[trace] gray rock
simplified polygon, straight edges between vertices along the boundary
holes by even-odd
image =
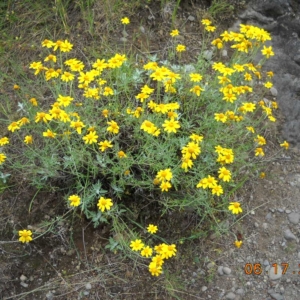
[[[46,295],[46,299],[49,300],[53,300],[54,298],[54,296],[50,290]]]
[[[26,276],[22,274],[20,277],[20,280],[23,281],[27,280],[27,277]]]
[[[205,292],[208,288],[205,286],[204,285],[201,289],[202,292]]]
[[[222,276],[223,274],[224,276],[223,267],[224,266],[219,266],[217,270],[217,273]]]
[[[277,97],[278,93],[277,89],[275,87],[271,87],[270,92],[271,93],[273,97]]]
[[[233,292],[229,292],[225,297],[227,299],[232,300],[236,298],[236,296]]]
[[[290,212],[292,211],[288,209],[287,208],[285,212],[288,214],[292,213]]]
[[[223,49],[221,53],[223,57],[227,57],[228,53],[227,50]]]
[[[268,221],[270,221],[272,218],[272,213],[270,212],[266,215],[265,219]]]
[[[231,274],[231,269],[228,267],[223,267],[223,273],[227,275]]]
[[[277,265],[277,269],[276,267],[277,271],[275,275],[275,269],[274,267],[270,268],[268,273],[270,280],[276,280],[282,277],[282,269],[280,265]]]
[[[29,287],[28,286],[28,284],[22,281],[21,280],[20,285],[23,286],[25,288]]]
[[[293,213],[288,214],[288,218],[291,223],[293,224],[297,224],[299,222],[300,218],[300,214],[295,212],[291,212]]]
[[[265,231],[268,227],[268,224],[267,223],[263,223],[262,226]]]
[[[278,300],[284,300],[284,296],[278,293],[271,293],[270,295],[273,299]]]
[[[269,265],[269,261],[268,260],[264,260],[263,264],[264,266],[268,266]]]
[[[235,293],[239,295],[244,295],[245,293],[244,289],[240,288],[236,290]]]
[[[297,237],[292,233],[290,229],[286,229],[284,232],[284,238],[287,240],[297,240]]]
[[[191,15],[189,15],[187,19],[192,22],[195,21],[195,17]]]
[[[90,283],[88,283],[85,285],[85,289],[90,290],[92,287]]]

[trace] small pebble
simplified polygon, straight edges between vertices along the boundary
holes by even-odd
[[[288,240],[297,240],[296,236],[292,233],[290,229],[288,229],[284,231],[284,238]]]
[[[288,214],[292,213],[290,212],[292,211],[288,209],[287,208],[285,212]]]
[[[205,292],[207,289],[206,285],[205,287],[204,285],[201,289],[202,292]]]
[[[21,283],[20,281],[20,285],[24,287],[25,288],[29,287],[28,286],[28,284],[22,281]]]
[[[219,266],[217,270],[218,274],[220,275],[224,275],[223,268],[223,266]]]
[[[231,269],[228,267],[223,267],[223,273],[226,273],[224,274],[229,275],[231,273]]]
[[[85,289],[90,290],[92,287],[90,283],[88,283],[85,285]]]
[[[233,300],[237,297],[236,296],[233,292],[229,292],[225,297],[226,299]]]
[[[295,212],[291,212],[293,213],[288,214],[288,220],[293,224],[298,224],[300,219],[300,214]]]
[[[27,277],[26,276],[22,274],[20,277],[20,280],[23,281],[27,280]]]

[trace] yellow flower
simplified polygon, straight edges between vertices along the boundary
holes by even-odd
[[[268,81],[269,82],[264,83],[264,85],[265,87],[270,89],[273,85],[272,83]]]
[[[44,112],[38,112],[36,115],[35,122],[37,123],[41,121],[45,122],[46,123],[50,120],[52,119],[51,115]]]
[[[219,178],[223,180],[225,182],[229,182],[231,179],[231,172],[227,169],[225,167],[221,167],[218,171],[219,175]]]
[[[219,121],[223,123],[225,123],[227,120],[227,116],[225,114],[221,113],[217,113],[213,114],[215,115],[215,120]]]
[[[51,61],[56,62],[57,61],[57,57],[55,55],[51,54],[50,54],[43,60],[46,61]]]
[[[164,193],[164,191],[168,191],[172,186],[168,181],[163,181],[160,186],[162,192],[163,191]]]
[[[205,19],[201,20],[201,23],[206,26],[207,26],[211,25],[211,21],[208,19]]]
[[[156,178],[157,178],[161,181],[169,181],[171,180],[173,176],[170,168],[166,168],[168,169],[161,170],[157,173]]]
[[[223,44],[221,39],[219,38],[218,38],[214,40],[210,43],[215,46],[219,49],[222,49],[223,48]]]
[[[261,172],[259,176],[261,179],[264,179],[266,175],[265,172]]]
[[[271,78],[275,75],[274,74],[272,71],[268,71],[267,73],[266,71],[267,76]]]
[[[104,90],[103,95],[105,96],[114,95],[114,91],[109,87],[104,87]]]
[[[75,99],[69,96],[65,96],[59,95],[59,98],[58,96],[57,100],[60,106],[61,105],[65,107],[69,106],[70,104],[70,103]]]
[[[230,202],[230,204],[228,208],[233,214],[237,214],[242,213],[242,208],[240,207],[240,203],[238,202]]]
[[[2,153],[0,153],[0,165],[5,161],[6,157],[6,155]]]
[[[26,137],[25,135],[24,142],[27,144],[32,144],[33,140],[33,139],[32,135],[27,135]]]
[[[61,75],[61,80],[65,82],[68,82],[74,80],[75,76],[71,73],[66,71]]]
[[[268,47],[264,46],[264,47],[261,51],[264,56],[266,56],[266,58],[270,58],[270,56],[274,56],[274,51],[273,53],[272,49],[273,51],[272,46]]]
[[[121,158],[125,158],[128,156],[124,153],[126,152],[120,151],[118,153],[118,157]]]
[[[0,146],[5,146],[3,145],[9,144],[9,139],[7,137],[4,137],[0,138]]]
[[[150,272],[152,276],[159,276],[162,272],[162,267],[157,265],[155,262],[151,262],[149,265],[149,272]]]
[[[8,130],[12,132],[14,132],[16,130],[20,129],[20,127],[18,123],[17,122],[13,122],[8,126]]]
[[[191,157],[187,157],[186,156],[182,157],[182,163],[181,168],[185,170],[186,173],[188,170],[189,167],[190,169],[193,165],[193,161],[189,158]]]
[[[106,208],[106,210],[110,210],[113,205],[113,203],[111,199],[109,198],[100,197],[99,201],[98,199],[98,203],[97,205],[99,209],[100,209],[103,213]]]
[[[56,135],[58,135],[49,129],[48,128],[46,132],[43,132],[43,135],[44,137],[55,138]]]
[[[173,37],[178,36],[179,35],[179,31],[176,29],[175,29],[171,31],[170,35]]]
[[[190,75],[189,73],[190,81],[194,82],[198,82],[202,80],[203,77],[201,77],[203,76],[197,73],[191,73]]]
[[[121,19],[121,23],[125,25],[129,24],[130,22],[129,18],[127,17],[125,17]]]
[[[130,170],[125,170],[124,173],[125,176],[130,175]]]
[[[19,241],[23,243],[27,243],[31,241],[32,241],[32,234],[31,230],[21,230],[17,233],[19,233]]]
[[[68,199],[70,202],[70,206],[76,207],[80,205],[80,201],[81,201],[80,197],[77,195],[71,195]]]
[[[198,144],[194,142],[190,142],[186,145],[188,146],[183,147],[182,151],[181,151],[184,156],[188,158],[196,159],[197,157],[201,152],[201,150]]]
[[[107,132],[108,131],[114,134],[118,134],[119,132],[119,128],[118,124],[114,121],[110,121],[106,123],[109,125],[111,125],[107,128]]]
[[[84,123],[78,120],[79,121],[72,121],[70,127],[76,129],[77,133],[80,134],[82,133],[82,128],[85,127]]]
[[[72,50],[73,46],[69,41],[65,40],[66,41],[62,41],[60,44],[60,50],[63,52],[70,52]]]
[[[209,32],[213,32],[217,29],[216,28],[215,26],[207,26],[206,25],[205,30]]]
[[[265,155],[263,149],[264,148],[259,148],[261,147],[255,149],[255,156],[264,156]]]
[[[148,246],[146,246],[146,248],[145,246],[141,252],[141,254],[143,257],[147,257],[152,256],[153,250],[153,249]]]
[[[234,242],[234,245],[238,248],[240,248],[243,242],[242,241],[238,241],[238,240]]]
[[[164,131],[167,131],[169,133],[174,132],[175,134],[180,127],[179,121],[176,121],[173,119],[170,120],[165,120],[162,126],[163,128],[164,126]]]
[[[163,265],[164,261],[161,255],[157,255],[152,258],[152,262],[156,264],[157,266],[161,267]]]
[[[137,240],[132,241],[131,240],[130,247],[133,251],[137,251],[141,250],[144,246],[144,242],[143,244],[142,241],[139,239],[135,239]]]
[[[16,122],[22,126],[23,125],[29,124],[30,122],[28,118],[24,117],[18,121]]]
[[[97,140],[98,136],[95,131],[90,131],[88,134],[83,137],[83,139],[85,142],[85,144],[90,144],[97,143]]]
[[[42,43],[42,47],[45,47],[50,48],[54,46],[54,42],[50,41],[52,40],[45,39]]]
[[[198,85],[197,85],[195,86],[191,89],[190,88],[190,92],[192,92],[198,96],[200,96],[202,90],[203,91],[205,90]]]
[[[176,48],[177,53],[178,52],[181,52],[186,51],[186,46],[181,44],[178,44]]]
[[[152,234],[156,233],[158,231],[158,227],[156,225],[150,224],[149,225],[147,228],[147,231]]]
[[[13,86],[14,91],[15,90],[19,90],[20,88],[20,86],[16,84]]]
[[[140,128],[148,133],[150,133],[150,134],[154,131],[152,130],[156,130],[156,129],[155,125],[151,122],[147,120],[145,120],[142,124]]]
[[[198,135],[193,133],[194,134],[192,134],[188,137],[190,138],[194,141],[197,142],[201,142],[203,140],[203,136]]]
[[[284,142],[280,144],[280,146],[285,148],[287,150],[289,147],[289,143],[286,141],[284,141]]]
[[[108,117],[109,111],[110,110],[105,109],[102,111],[102,115],[106,118]]]
[[[162,247],[160,255],[161,255],[163,259],[167,259],[171,257],[176,255],[177,250],[176,249],[176,245],[174,244],[170,245],[164,244],[162,244]]]
[[[259,145],[265,145],[266,143],[266,141],[264,137],[259,135],[258,134],[255,140],[258,144]]]
[[[38,104],[37,100],[35,99],[37,98],[32,98],[28,101],[34,106],[37,106]]]
[[[219,195],[223,194],[223,190],[222,186],[218,185],[214,185],[212,188],[212,192],[213,196],[215,193],[217,196],[221,196]]]
[[[114,147],[113,146],[110,141],[106,140],[102,141],[104,142],[99,142],[98,144],[100,147],[100,149],[103,153],[106,149],[110,148]]]

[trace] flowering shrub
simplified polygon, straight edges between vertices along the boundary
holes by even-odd
[[[271,39],[269,33],[257,27],[242,24],[239,32],[224,32],[211,42],[216,58],[221,49],[227,47],[232,53],[231,58],[225,58],[223,62],[205,59],[200,55],[195,64],[181,65],[151,57],[143,66],[132,62],[123,54],[119,53],[107,58],[99,57],[84,61],[72,56],[73,45],[68,41],[43,40],[42,45],[46,53],[43,60],[32,62],[29,67],[35,76],[37,90],[43,86],[44,96],[32,95],[20,104],[19,120],[10,120],[7,128],[11,133],[7,136],[0,137],[0,164],[19,172],[40,189],[50,186],[64,188],[66,193],[65,200],[71,208],[80,210],[97,225],[137,205],[156,200],[161,210],[192,209],[204,218],[229,209],[234,215],[243,212],[240,203],[229,201],[232,194],[245,180],[244,169],[253,167],[255,160],[265,156],[264,147],[267,142],[261,133],[265,119],[276,122],[272,111],[278,107],[275,102],[261,100],[264,93],[271,87],[272,72],[262,72],[261,67],[264,60],[274,55],[271,46],[267,47],[264,43]],[[179,57],[186,50],[186,46],[175,42],[180,33],[177,29],[170,32],[174,45],[172,54]],[[23,156],[6,151],[12,136],[23,143]],[[146,247],[138,240],[132,242],[131,248],[146,257],[152,256],[152,249]],[[259,49],[265,57],[258,65],[253,65],[252,58]],[[217,29],[206,19],[202,23],[209,36]],[[152,265],[152,275],[160,275],[162,262]],[[165,245],[163,249],[170,256],[175,255],[175,248]],[[23,242],[28,242],[32,237],[23,235]],[[123,18],[122,24],[130,24],[129,19]],[[284,142],[280,145],[288,149],[288,143]],[[21,97],[22,87],[18,86],[18,92]]]

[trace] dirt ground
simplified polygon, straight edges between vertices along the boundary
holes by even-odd
[[[60,200],[61,195],[56,191],[36,194],[36,190],[29,188],[25,178],[18,178],[18,182],[10,181],[10,187],[4,188],[0,196],[1,205],[0,254],[0,299],[145,299],[213,299],[281,299],[271,295],[288,295],[287,299],[298,299],[300,282],[298,273],[299,229],[299,222],[290,223],[289,214],[300,211],[300,175],[299,152],[296,148],[285,152],[277,145],[280,138],[280,124],[285,121],[279,117],[279,126],[265,130],[268,143],[266,157],[263,163],[266,175],[265,179],[260,179],[258,174],[253,174],[243,187],[234,197],[243,203],[244,212],[242,220],[238,221],[233,217],[220,223],[219,232],[188,241],[178,246],[178,254],[173,262],[167,262],[165,273],[156,279],[150,276],[145,262],[138,262],[126,257],[119,251],[114,252],[106,249],[110,235],[110,228],[106,224],[94,229],[91,223],[80,216],[74,216],[64,220],[58,217],[67,212]],[[167,53],[170,27],[175,4],[169,4],[162,8],[155,2],[137,9],[137,15],[128,16],[132,20],[131,29],[127,29],[126,46],[132,53],[137,53],[142,57],[148,53],[163,55]],[[197,33],[200,27],[199,20],[208,14],[207,9],[210,1],[183,1],[174,20],[176,27],[184,34],[184,43],[188,48],[182,59],[189,62],[199,50],[200,44]],[[74,11],[72,17],[72,28],[77,28],[70,36],[77,38],[82,48],[92,40],[100,42],[111,38],[110,45],[123,46],[124,33],[121,28],[118,33],[111,35],[117,20],[113,19],[108,23],[101,12],[101,5],[95,5],[95,37],[89,36],[86,27],[80,25],[80,20]],[[198,219],[190,212],[174,216],[168,215],[171,225],[162,217],[160,227],[177,232],[193,230]],[[56,226],[47,230],[37,241],[24,246],[17,241],[17,230],[29,224],[29,230],[38,228],[51,222],[55,221]],[[231,13],[215,15],[216,22],[220,23],[220,31],[227,29],[234,21],[238,10],[244,6],[231,1],[235,8]],[[288,272],[276,281],[269,278],[267,267],[275,263],[289,263]],[[259,275],[246,274],[249,270],[244,266],[260,263],[263,270]],[[240,249],[234,248],[232,243],[239,235],[244,242]],[[229,274],[221,275],[221,267],[230,269]],[[289,237],[284,233],[288,228],[296,238]],[[20,43],[20,47],[29,47],[25,37],[25,43]],[[15,99],[11,91],[1,90],[10,96]],[[34,48],[27,59],[35,52]]]

